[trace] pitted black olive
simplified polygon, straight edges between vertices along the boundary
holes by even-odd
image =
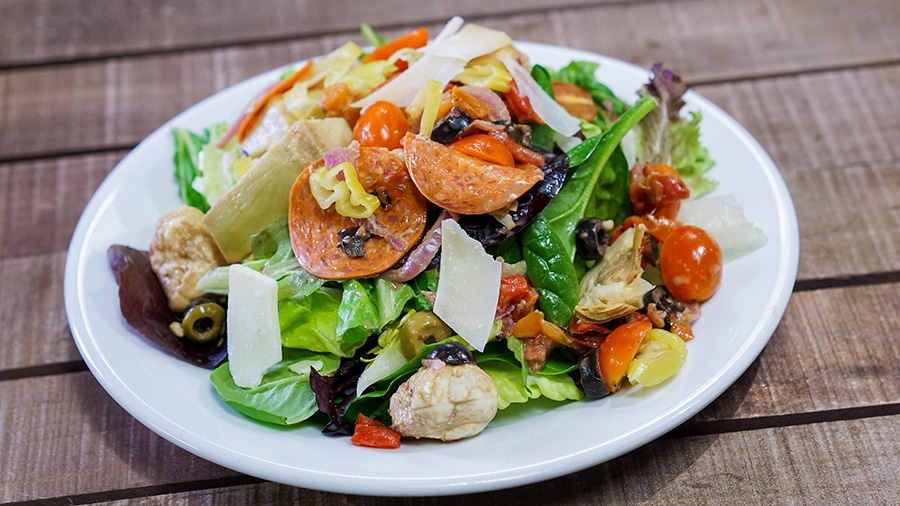
[[[338,245],[348,256],[356,258],[364,256],[364,242],[373,236],[365,227],[349,227],[341,230],[337,233],[340,240]]]
[[[597,399],[605,397],[610,394],[600,372],[599,363],[599,349],[589,349],[581,358],[579,362],[579,370],[581,378],[581,385],[586,397],[593,399]]]
[[[447,144],[455,138],[467,128],[472,123],[472,118],[463,111],[454,106],[434,127],[431,135],[431,139],[442,144]]]
[[[604,225],[604,220],[597,218],[584,218],[578,222],[575,232],[575,236],[576,250],[581,257],[587,260],[599,260],[604,256],[608,247],[609,234]]]
[[[459,365],[476,362],[472,354],[462,343],[451,341],[436,346],[426,355],[425,359],[434,359],[439,360],[449,365]]]

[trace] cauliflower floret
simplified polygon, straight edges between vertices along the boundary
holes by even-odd
[[[149,247],[149,254],[151,265],[159,280],[168,299],[170,310],[182,312],[190,302],[204,294],[195,288],[197,281],[205,274],[226,263],[215,242],[202,221],[204,215],[198,208],[182,206],[162,216],[158,221],[155,232]]]
[[[416,372],[407,382],[402,384],[391,398],[389,410],[394,429],[406,437],[421,438],[431,438],[449,441],[473,436],[481,432],[496,415],[498,407],[498,391],[491,377],[475,364],[449,365],[439,361],[433,361]]]

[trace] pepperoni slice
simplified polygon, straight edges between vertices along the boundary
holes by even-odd
[[[422,194],[430,201],[451,212],[469,215],[485,214],[504,208],[517,199],[536,183],[544,178],[540,168],[529,164],[512,167],[497,165],[464,154],[425,137],[408,133],[404,140],[406,163],[411,177]]]
[[[321,159],[306,168],[297,178],[291,189],[289,216],[289,225],[293,250],[301,265],[310,273],[320,278],[338,280],[376,275],[389,269],[415,245],[425,230],[427,202],[412,182],[402,161],[387,149],[374,147],[361,147],[357,170],[359,180],[367,192],[379,194],[390,204],[379,207],[370,219],[374,222],[369,229],[374,235],[363,243],[364,255],[357,257],[349,256],[340,246],[339,231],[365,223],[339,215],[333,206],[325,210],[321,209],[311,192],[309,185],[310,174],[325,165]]]

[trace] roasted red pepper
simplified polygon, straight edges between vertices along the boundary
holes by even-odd
[[[349,441],[355,445],[375,448],[392,449],[400,448],[401,440],[401,434],[378,421],[359,413],[354,431]]]

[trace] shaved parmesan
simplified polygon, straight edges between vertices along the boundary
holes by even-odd
[[[442,223],[442,248],[438,287],[433,312],[439,317],[469,344],[481,352],[490,338],[499,295],[502,264],[486,253],[479,242],[469,237],[456,221],[446,218]]]
[[[229,368],[235,384],[243,388],[254,388],[259,386],[266,371],[282,359],[282,352],[277,306],[277,282],[272,278],[240,264],[235,264],[229,267],[229,300],[226,325]]]
[[[456,76],[464,70],[467,63],[472,59],[495,51],[512,43],[511,39],[506,33],[467,23],[456,32],[456,26],[461,20],[451,20],[454,24],[448,26],[435,41],[421,49],[423,56],[404,71],[367,96],[351,104],[354,107],[364,108],[379,100],[389,101],[401,107],[407,107],[412,103],[428,79],[436,81],[442,89]]]
[[[514,59],[508,57],[502,60],[515,81],[521,95],[528,98],[535,113],[553,130],[565,136],[574,136],[580,129],[580,121],[571,115],[542,89],[527,70]]]

